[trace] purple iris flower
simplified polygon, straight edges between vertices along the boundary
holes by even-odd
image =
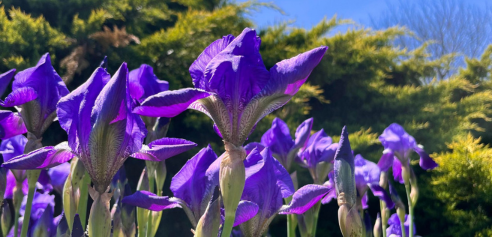
[[[0,139],[5,140],[3,139],[8,139],[18,135],[23,134],[27,132],[27,130],[24,123],[22,118],[19,114],[19,113],[9,111],[1,110],[0,111]]]
[[[190,72],[195,88],[201,89],[191,92],[197,95],[196,97],[189,96],[185,98],[184,91],[172,93],[162,92],[145,100],[140,107],[135,108],[135,112],[141,115],[157,117],[171,117],[183,111],[189,107],[206,113],[214,122],[217,129],[225,140],[237,146],[242,145],[249,135],[258,121],[266,115],[287,103],[298,90],[321,59],[328,47],[323,46],[278,63],[268,71],[265,67],[259,53],[260,41],[255,30],[247,28],[237,37],[229,35],[217,40],[206,48],[190,67]],[[175,103],[169,99],[176,99]],[[202,99],[193,103],[196,99]]]
[[[334,160],[336,152],[338,148],[338,143],[332,143],[332,139],[321,128],[321,130],[312,135],[298,153],[297,158],[297,162],[303,166],[308,168],[314,181],[318,184],[323,183],[327,175],[333,168],[332,164]]]
[[[261,151],[255,149],[250,152],[245,161],[246,173],[245,185],[241,200],[245,200],[254,203],[258,206],[258,212],[254,217],[240,225],[243,235],[247,237],[260,236],[266,232],[270,223],[277,214],[282,206],[284,198],[291,196],[294,192],[294,186],[289,174],[281,164],[277,160],[273,158],[269,149],[264,149]]]
[[[68,94],[69,92],[61,78],[52,67],[49,52],[41,57],[36,66],[22,71],[16,74],[12,87],[12,92],[8,95],[4,101],[0,101],[0,105],[7,107],[21,106],[20,112],[27,130],[37,138],[41,138],[41,135],[48,127],[56,117],[56,106],[60,98]]]
[[[389,226],[386,231],[387,236],[392,237],[399,237],[403,236],[402,234],[401,223],[399,218],[397,214],[395,212],[388,220],[388,224]],[[404,224],[406,235],[404,236],[409,236],[409,230],[410,220],[406,214],[405,216],[405,220]],[[415,234],[416,229],[413,225],[414,232]]]
[[[0,74],[0,95],[1,97],[4,93],[11,80],[15,73],[16,69],[12,69],[2,74]]]
[[[428,170],[437,167],[437,163],[426,153],[420,145],[418,145],[414,138],[405,131],[403,127],[398,124],[393,123],[383,131],[379,138],[379,139],[384,147],[383,155],[378,163],[378,165],[382,171],[386,171],[391,167],[393,167],[393,174],[396,181],[403,183],[403,179],[401,174],[402,170],[402,165],[409,165],[410,159],[410,154],[413,150],[420,155],[420,166],[424,169]]]
[[[387,207],[391,209],[395,206],[392,200],[390,195],[386,192],[386,190],[379,185],[380,173],[381,172],[378,166],[374,163],[365,159],[359,154],[355,156],[354,162],[355,166],[355,180],[357,191],[358,198],[362,198],[362,206],[365,210],[368,207],[367,202],[368,201],[367,190],[370,189],[372,193],[386,203]]]
[[[169,84],[167,81],[159,80],[153,72],[153,68],[146,64],[142,64],[139,68],[134,70],[130,71],[129,76],[130,96],[134,99],[141,103],[150,96],[157,94],[157,93],[169,90]]]
[[[297,151],[305,145],[309,138],[312,126],[313,120],[312,118],[306,120],[300,124],[296,131],[295,136],[295,140],[291,137],[289,129],[286,123],[279,118],[275,118],[272,123],[272,127],[264,133],[261,139],[261,143],[270,149],[273,155],[286,169],[286,170],[290,170],[291,164],[293,160],[297,155]]]
[[[155,161],[160,161],[192,148],[197,144],[181,139],[174,139],[166,138],[158,140],[142,148],[142,143],[147,131],[141,117],[131,112],[133,106],[128,87],[128,70],[125,62],[111,79],[104,68],[98,68],[84,84],[60,100],[57,111],[61,127],[68,132],[68,143],[64,142],[54,147],[44,147],[34,151],[3,164],[3,167],[14,169],[39,169],[50,168],[66,162],[76,155],[80,158],[88,172],[96,189],[100,193],[104,193],[111,182],[112,178],[127,158],[131,155],[137,158]]]

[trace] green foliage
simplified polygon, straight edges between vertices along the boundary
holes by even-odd
[[[5,71],[10,68],[14,68],[22,69],[37,62],[40,56],[46,52],[52,52],[64,48],[69,45],[65,37],[62,33],[51,27],[49,23],[42,17],[34,18],[18,9],[13,8],[8,11],[8,17],[3,5],[0,9],[0,58],[3,58],[0,62],[0,71]]]
[[[435,195],[446,204],[446,212],[442,215],[452,223],[446,230],[445,235],[452,236],[472,236],[471,233],[476,233],[475,236],[490,236],[490,227],[492,224],[492,219],[490,215],[490,211],[492,207],[492,149],[488,146],[480,144],[480,139],[476,139],[469,135],[447,145],[451,151],[435,154],[436,161],[438,162],[439,166],[434,172],[433,182]]]

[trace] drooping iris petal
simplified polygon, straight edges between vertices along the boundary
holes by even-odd
[[[272,123],[272,127],[264,133],[261,139],[261,143],[268,147],[274,155],[278,156],[284,165],[287,160],[287,156],[294,144],[294,142],[290,134],[289,129],[286,123],[279,118],[275,118]]]
[[[252,150],[256,148],[257,149],[261,152],[265,147],[266,149],[265,145],[262,144],[257,142],[253,142],[248,144],[247,145],[243,147],[248,155]]]
[[[311,132],[313,124],[313,118],[309,118],[299,125],[297,129],[296,128],[295,139],[295,144],[294,146],[298,148],[305,147],[311,135]]]
[[[132,157],[139,159],[152,161],[159,162],[189,150],[196,146],[196,144],[192,142],[188,141],[184,139],[172,138],[162,138],[152,142],[148,145],[143,145],[141,150],[136,153],[132,154]]]
[[[196,219],[199,219],[205,211],[206,207],[209,202],[214,189],[218,183],[213,183],[206,174],[208,168],[218,157],[209,145],[201,150],[184,165],[183,167],[172,179],[170,188],[175,197],[182,199],[190,208],[193,212]]]
[[[0,145],[0,153],[1,153],[3,157],[3,161],[6,162],[12,159],[13,158],[23,154],[24,153],[24,149],[27,142],[27,138],[22,135],[18,135],[11,138],[2,140],[2,141]]]
[[[372,183],[374,184],[369,184],[369,187],[374,196],[375,196],[382,200],[386,203],[386,206],[390,209],[394,208],[395,205],[391,198],[391,196],[387,193],[385,189],[384,189],[376,183]]]
[[[80,157],[91,177],[96,189],[99,193],[103,193],[110,183],[112,178],[130,155],[141,149],[143,140],[147,132],[144,124],[140,116],[132,113],[133,103],[129,95],[128,82],[128,71],[126,63],[123,63],[115,74],[104,87],[96,99],[91,114],[91,123],[92,127],[89,137],[90,156],[80,156]]]
[[[69,147],[67,142],[63,142],[54,147],[52,146],[44,147],[36,150],[29,153],[18,156],[8,161],[3,163],[1,166],[10,169],[20,169],[24,170],[37,169],[42,169],[54,167],[63,163],[67,162],[75,156],[71,151]]]
[[[38,178],[38,180],[36,184],[36,188],[38,192],[46,193],[47,192],[51,192],[53,189],[53,187],[50,181],[50,177],[46,169],[42,169]]]
[[[70,172],[70,163],[66,162],[58,166],[51,168],[48,170],[48,174],[50,178],[51,183],[54,189],[60,193],[58,194],[63,194],[63,190],[64,184]]]
[[[295,191],[294,185],[290,175],[287,171],[277,160],[273,160],[272,162],[274,166],[275,174],[277,181],[277,185],[280,187],[282,196],[284,198],[291,196]],[[260,153],[263,150],[259,150]]]
[[[361,204],[363,209],[367,209],[369,207],[368,202],[368,196],[366,192],[362,197],[361,200]]]
[[[37,97],[38,99],[38,95],[34,88],[28,87],[22,87],[12,92],[2,101],[0,101],[0,105],[4,107],[10,107],[19,106],[26,103],[36,99]]]
[[[180,208],[181,206],[179,202],[173,198],[165,196],[158,196],[148,191],[141,190],[143,191],[138,191],[131,195],[127,196],[122,199],[122,203],[123,203],[143,208],[154,211],[161,211],[167,209],[176,208]]]
[[[152,95],[156,94],[160,92],[169,90],[169,83],[166,81],[159,80],[153,72],[153,68],[146,64],[142,64],[139,68],[134,70],[130,71],[129,76],[130,96],[140,102],[142,102],[147,98]]]
[[[133,110],[134,113],[141,115],[153,117],[173,117],[188,109],[191,104],[197,100],[207,97],[210,95],[208,92],[202,90],[196,89],[187,88],[173,91],[165,91],[149,97],[138,107]]]
[[[238,205],[236,212],[234,224],[234,227],[239,225],[247,221],[252,218],[257,214],[258,210],[258,206],[256,203],[248,201],[242,200],[241,200]]]
[[[189,69],[191,77],[192,77],[195,88],[198,88],[206,90],[208,82],[204,79],[205,70],[207,66],[213,58],[227,47],[232,41],[235,37],[232,35],[227,35],[215,41],[206,48],[198,57],[192,64]]]
[[[0,74],[0,95],[1,97],[4,93],[11,80],[15,73],[16,69],[12,69],[4,73]]]
[[[68,134],[68,141],[72,150],[78,154],[82,154],[87,157],[90,153],[88,144],[92,125],[90,115],[93,108],[97,97],[103,88],[110,79],[110,76],[104,68],[97,68],[86,82],[60,100],[57,106],[57,113],[60,125]]]
[[[5,111],[1,110],[0,113],[0,139],[4,140],[21,134],[27,133],[27,130],[23,121],[22,117],[17,113],[16,113],[9,111]]]
[[[427,170],[436,168],[438,165],[421,147],[417,146],[415,148],[414,146],[414,151],[419,154],[420,158],[420,160],[419,164],[423,169]]]
[[[281,210],[280,209],[280,214],[302,214],[308,210],[325,196],[331,189],[324,185],[309,184],[302,187],[293,194],[292,200],[290,204],[283,206]]]

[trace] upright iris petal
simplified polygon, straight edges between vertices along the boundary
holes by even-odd
[[[181,111],[189,107],[204,112],[212,118],[218,130],[225,140],[237,146],[242,145],[251,132],[257,122],[266,115],[287,103],[305,81],[310,73],[322,58],[327,48],[323,46],[278,63],[269,72],[264,65],[259,50],[261,41],[254,30],[247,28],[236,38],[230,34],[214,42],[206,48],[190,67],[190,72],[195,88],[208,92],[210,96],[197,101],[192,104],[183,105]],[[169,103],[163,100],[163,95],[158,94],[147,99],[135,112],[142,115],[167,117],[165,111],[157,112],[155,107],[170,107]]]
[[[313,119],[311,118],[303,122],[297,129],[295,136],[295,140],[291,137],[289,129],[286,123],[279,118],[275,118],[272,123],[272,127],[264,133],[261,139],[262,144],[270,149],[274,157],[288,170],[290,170],[291,164],[297,154],[297,151],[305,146],[310,136],[312,124]]]
[[[106,69],[98,68],[88,81],[68,95],[60,100],[57,111],[62,128],[66,130],[69,136],[68,143],[73,152],[81,159],[90,175],[98,193],[104,193],[111,180],[126,159],[132,154],[140,150],[143,139],[146,134],[145,126],[139,116],[131,113],[132,103],[128,87],[128,70],[125,62],[110,80]]]
[[[142,64],[139,68],[134,70],[130,71],[129,76],[130,96],[134,99],[141,103],[147,98],[151,96],[160,92],[169,90],[169,83],[166,81],[159,80],[153,72],[153,68],[146,64]]]
[[[381,158],[378,164],[382,171],[386,171],[389,167],[393,166],[393,172],[395,179],[401,183],[403,183],[400,173],[401,169],[401,165],[408,165],[410,161],[410,152],[415,151],[420,157],[420,166],[424,169],[428,170],[437,167],[437,163],[424,151],[422,147],[418,145],[413,137],[407,133],[401,125],[393,123],[383,131],[379,138],[385,149]]]
[[[293,184],[288,173],[272,156],[269,150],[265,149],[260,152],[255,149],[250,153],[246,159],[251,166],[246,167],[246,180],[243,194],[241,199],[253,202],[258,205],[258,213],[252,218],[241,225],[241,229],[245,236],[261,236],[267,229],[270,223],[279,211],[283,203],[283,198],[291,196],[294,190]]]
[[[0,104],[5,107],[21,106],[21,113],[28,131],[32,133],[39,138],[56,116],[56,106],[60,98],[68,94],[69,92],[61,78],[56,72],[52,66],[49,53],[45,53],[38,62],[36,66],[22,71],[15,75],[15,79],[12,85],[12,93],[7,96]]]

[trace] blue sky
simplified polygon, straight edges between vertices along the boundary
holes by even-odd
[[[257,12],[253,12],[251,17],[259,28],[263,28],[270,25],[287,21],[293,20],[293,26],[310,28],[320,22],[325,16],[330,18],[336,14],[341,18],[348,18],[364,25],[370,25],[370,15],[375,16],[385,10],[387,1],[396,3],[400,0],[259,0],[262,2],[269,2],[273,3],[282,9],[285,13],[285,15],[280,14],[278,11],[264,8]],[[488,0],[462,0],[482,6],[486,6],[488,1],[492,6],[492,1]]]

